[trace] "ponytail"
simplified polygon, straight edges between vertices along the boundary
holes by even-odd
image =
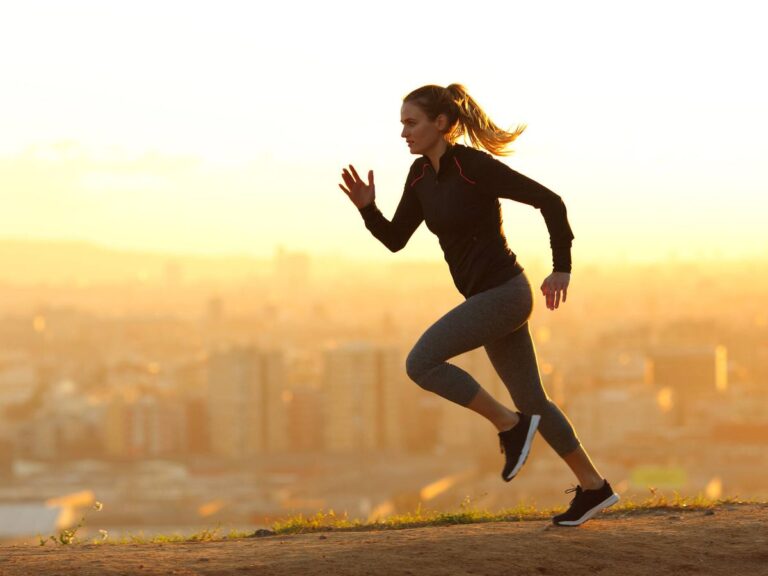
[[[464,135],[473,147],[482,148],[497,156],[509,155],[513,152],[505,148],[527,128],[525,124],[518,125],[514,131],[503,130],[496,125],[469,94],[462,84],[451,84],[446,88],[435,85],[427,85],[413,91],[404,98],[404,102],[412,101],[418,104],[431,120],[435,120],[440,113],[445,114],[448,119],[449,128],[445,135],[447,141],[454,143]]]

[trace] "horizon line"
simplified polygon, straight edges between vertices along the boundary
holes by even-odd
[[[304,255],[316,259],[335,259],[358,263],[396,264],[401,263],[445,263],[442,255],[436,253],[434,258],[415,257],[402,254],[397,261],[391,261],[391,254],[384,252],[384,256],[362,256],[335,250],[314,252],[306,249],[288,247],[278,242],[274,243],[271,254],[257,254],[244,251],[188,252],[147,248],[121,246],[88,239],[0,236],[0,244],[6,243],[76,246],[127,254],[172,258],[203,259],[229,259],[238,258],[256,260],[274,260],[277,255],[282,252],[288,255]],[[654,259],[635,259],[626,257],[614,256],[599,258],[580,258],[582,265],[619,264],[646,265],[660,263],[673,263],[727,262],[733,263],[768,262],[768,251],[764,254],[724,256],[721,254],[709,256],[671,255]],[[530,261],[527,266],[538,267],[541,262]]]

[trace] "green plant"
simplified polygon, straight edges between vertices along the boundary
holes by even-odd
[[[83,527],[86,518],[84,514],[76,526],[73,527],[61,529],[57,535],[50,535],[46,538],[44,538],[39,534],[37,534],[40,546],[45,546],[49,540],[55,544],[68,545],[78,543],[77,534],[78,530]],[[92,508],[97,511],[101,511],[103,508],[103,504],[96,500]],[[102,534],[102,539],[106,539],[108,536],[106,529],[98,531]]]

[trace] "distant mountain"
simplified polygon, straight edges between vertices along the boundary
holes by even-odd
[[[165,253],[135,252],[108,248],[91,243],[78,241],[53,241],[0,239],[0,283],[12,284],[51,283],[106,283],[132,281],[175,283],[203,278],[210,279],[233,279],[260,276],[270,273],[273,265],[271,259],[259,259],[247,256],[202,256]]]

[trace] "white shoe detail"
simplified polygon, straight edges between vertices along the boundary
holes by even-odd
[[[508,476],[504,478],[505,482],[511,480],[519,471],[527,459],[533,438],[537,429],[541,416],[539,415],[532,415],[529,425],[528,431],[524,445],[517,463]]]
[[[565,520],[556,522],[557,525],[568,526],[578,526],[591,518],[600,511],[618,502],[620,498],[618,494],[615,493],[605,500],[586,512],[578,520]]]

